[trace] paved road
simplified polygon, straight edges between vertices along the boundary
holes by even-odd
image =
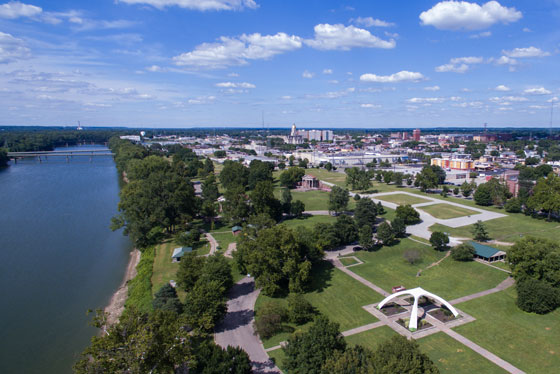
[[[253,327],[255,302],[261,290],[254,289],[254,279],[246,277],[235,284],[229,292],[228,310],[224,321],[216,328],[215,335],[215,340],[217,344],[225,348],[228,346],[235,346],[240,347],[248,353],[253,365],[254,374],[269,373],[281,374],[281,372],[269,358],[262,345],[258,337],[255,335]]]

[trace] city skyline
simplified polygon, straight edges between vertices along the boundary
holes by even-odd
[[[121,0],[97,2],[44,1],[0,2],[0,109],[3,113],[0,125],[74,126],[79,119],[84,126],[177,127],[261,127],[263,120],[268,127],[288,127],[295,122],[299,128],[396,128],[465,127],[549,127],[551,106],[560,97],[559,60],[560,34],[556,29],[560,16],[560,0],[530,1],[428,1],[379,3],[362,1],[280,2],[257,0]]]

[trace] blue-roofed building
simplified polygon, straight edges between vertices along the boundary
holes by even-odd
[[[481,260],[489,262],[501,261],[505,259],[506,255],[506,252],[497,249],[492,247],[475,242],[469,242],[474,248],[476,252],[475,253],[474,257]]]
[[[232,227],[232,233],[233,235],[237,235],[242,231],[242,227],[240,226],[236,226]]]
[[[179,248],[175,248],[171,257],[172,257],[172,262],[180,262],[181,258],[187,253],[192,252],[192,247],[177,247]]]

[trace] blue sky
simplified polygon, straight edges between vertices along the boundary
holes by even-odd
[[[363,128],[456,126],[465,127],[496,126],[549,126],[551,104],[560,98],[560,0],[518,1],[454,1],[394,0],[390,1],[270,0],[125,0],[0,2],[0,125],[74,125],[79,119],[84,126],[200,127],[229,126],[260,127],[263,112],[266,126],[287,127],[294,123],[301,127],[358,127]]]

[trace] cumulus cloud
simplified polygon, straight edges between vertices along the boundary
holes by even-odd
[[[375,19],[371,17],[358,17],[354,19],[350,19],[349,23],[353,23],[360,26],[369,27],[391,27],[396,25],[393,23],[377,19]]]
[[[242,89],[256,88],[255,84],[244,82],[237,83],[235,82],[222,82],[214,84],[216,87],[225,88],[244,88]]]
[[[305,40],[305,43],[312,48],[323,50],[349,50],[356,47],[371,48],[379,48],[390,49],[395,47],[396,43],[394,39],[387,41],[379,38],[373,35],[367,30],[351,26],[345,26],[341,24],[319,24],[314,27],[315,35],[314,39]]]
[[[464,73],[469,70],[471,64],[479,64],[484,63],[484,59],[481,57],[476,57],[470,56],[468,57],[464,57],[452,58],[448,64],[441,65],[435,68],[436,72],[447,72]]]
[[[415,97],[407,100],[410,103],[418,104],[425,103],[441,103],[445,101],[446,100],[444,98],[434,97],[421,98]]]
[[[363,108],[374,109],[381,108],[381,105],[369,103],[363,103],[359,106]]]
[[[216,98],[215,96],[201,96],[187,100],[187,103],[191,105],[196,105],[209,104],[213,103]]]
[[[313,78],[315,74],[306,70],[302,73],[302,77],[305,78],[309,79]]]
[[[323,74],[329,75],[333,73],[333,70],[331,69],[324,69],[323,72]]]
[[[221,37],[217,43],[204,43],[196,47],[193,51],[184,53],[173,58],[174,63],[179,66],[204,69],[218,69],[233,65],[243,65],[247,64],[249,60],[268,59],[275,55],[298,49],[302,47],[302,40],[299,36],[289,35],[281,32],[274,35],[263,35],[256,33],[247,35],[245,34],[235,38]]]
[[[436,85],[435,86],[425,87],[424,90],[429,91],[439,91],[440,89],[440,87]]]
[[[0,5],[0,18],[13,19],[24,17],[32,17],[38,15],[42,12],[42,8],[32,5],[25,4],[18,1],[12,1],[5,4]]]
[[[501,97],[492,97],[488,99],[492,102],[498,103],[515,102],[523,102],[528,101],[528,99],[524,97],[520,96],[503,96]]]
[[[25,59],[30,57],[30,50],[24,44],[23,40],[13,37],[11,34],[0,32],[0,64],[10,63],[18,60]]]
[[[543,57],[550,56],[550,52],[543,51],[539,48],[531,46],[526,48],[516,48],[510,51],[504,50],[502,52],[505,56],[513,58],[520,58],[539,57]]]
[[[366,82],[385,83],[394,83],[408,81],[413,82],[417,82],[422,80],[426,78],[419,72],[401,71],[387,76],[372,74],[364,74],[360,76],[360,81]]]
[[[177,6],[182,8],[203,11],[239,10],[246,8],[254,9],[258,7],[258,4],[253,0],[118,0],[121,2],[129,4],[135,4],[150,5],[161,10],[167,7]]]
[[[531,88],[524,90],[525,95],[526,94],[537,95],[547,95],[553,93],[543,87],[537,87],[535,88]]]
[[[496,92],[497,91],[506,92],[511,90],[510,88],[504,85],[499,85],[495,87]]]
[[[465,1],[441,1],[430,9],[421,13],[419,17],[422,25],[430,25],[442,30],[464,31],[485,29],[497,23],[501,23],[506,24],[518,21],[522,16],[521,12],[512,7],[510,8],[503,6],[496,1],[490,1],[482,5]]]

